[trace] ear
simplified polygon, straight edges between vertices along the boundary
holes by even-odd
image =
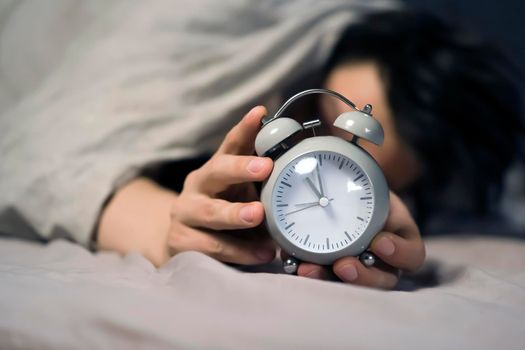
[[[373,117],[361,111],[353,111],[351,112],[345,112],[337,117],[333,125],[338,128],[346,131],[356,136],[364,139],[378,145],[382,145],[384,138],[384,132],[380,123]]]
[[[264,156],[269,153],[284,140],[303,129],[299,123],[293,119],[284,117],[279,117],[269,122],[268,124],[264,125],[257,135],[255,142],[255,148],[257,155]]]

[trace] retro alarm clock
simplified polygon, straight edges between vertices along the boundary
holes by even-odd
[[[300,260],[323,265],[330,265],[340,258],[348,256],[358,256],[365,266],[372,266],[377,258],[366,250],[373,238],[384,226],[389,210],[389,191],[384,175],[373,157],[357,143],[360,138],[381,146],[384,139],[384,132],[379,122],[372,116],[370,104],[358,109],[354,103],[336,92],[324,89],[312,89],[298,93],[285,102],[275,115],[263,118],[262,127],[256,138],[255,147],[257,155],[271,157],[274,161],[273,171],[262,186],[261,200],[265,209],[265,222],[270,234],[277,243],[289,256],[282,264],[286,273],[296,273]],[[301,124],[294,119],[282,116],[286,109],[297,100],[309,94],[327,94],[342,101],[352,109],[335,118],[334,126],[350,133],[349,140],[334,136],[315,136],[314,128],[322,124],[317,118]],[[313,135],[294,144],[297,134],[312,129]]]

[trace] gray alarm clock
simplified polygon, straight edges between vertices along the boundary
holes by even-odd
[[[322,89],[310,89],[297,94],[289,99],[274,116],[264,118],[254,146],[258,155],[271,157],[274,161],[273,172],[262,185],[261,200],[265,209],[265,222],[272,237],[291,258],[284,260],[284,270],[289,273],[295,273],[300,260],[325,265],[333,264],[337,259],[347,256],[358,256],[365,265],[372,266],[376,258],[366,250],[373,238],[384,226],[389,210],[389,191],[384,175],[373,157],[356,143],[360,137],[378,145],[383,144],[384,134],[381,125],[371,114],[371,106],[367,105],[361,110],[343,96],[333,91]],[[282,117],[283,112],[296,100],[310,94],[328,94],[346,103],[353,110],[339,115],[333,125],[352,134],[351,142],[335,136],[312,136],[293,144],[292,136],[300,132],[321,125],[318,119],[301,124],[292,118]]]

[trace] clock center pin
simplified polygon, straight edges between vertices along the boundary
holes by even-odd
[[[321,197],[319,201],[319,205],[322,207],[326,207],[329,203],[330,202],[328,198],[324,197]]]

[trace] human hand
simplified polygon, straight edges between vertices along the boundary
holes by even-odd
[[[190,173],[185,180],[183,189],[174,202],[171,213],[171,222],[168,238],[168,244],[171,255],[190,250],[202,252],[221,261],[240,264],[258,264],[270,262],[275,256],[275,245],[267,234],[257,229],[264,217],[264,209],[262,203],[258,201],[258,195],[252,182],[262,181],[268,177],[274,165],[270,158],[252,156],[255,138],[260,127],[260,120],[266,113],[266,108],[259,106],[252,109],[227,135],[216,153],[200,168]]]
[[[391,289],[395,287],[398,281],[400,271],[414,272],[422,266],[425,258],[425,248],[418,228],[406,207],[398,196],[390,192],[390,210],[387,220],[383,229],[372,241],[369,248],[381,261],[376,261],[375,265],[369,268],[363,265],[357,257],[345,257],[336,261],[331,268],[305,262],[300,264],[297,273],[301,276],[319,279],[330,279],[334,274],[344,282],[359,285],[385,289]]]

